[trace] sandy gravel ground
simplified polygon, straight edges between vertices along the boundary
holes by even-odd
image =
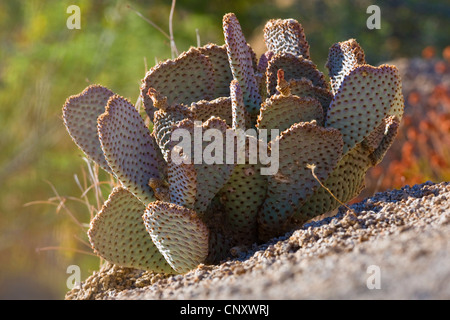
[[[212,266],[202,265],[184,275],[164,276],[107,264],[83,282],[81,289],[74,289],[66,294],[66,299],[251,299],[450,299],[450,182],[435,184],[429,182],[424,184],[381,193],[352,206],[350,211],[341,209],[336,216],[307,224],[300,229],[262,245],[256,245],[246,250],[242,248],[235,250],[233,257],[219,265]]]

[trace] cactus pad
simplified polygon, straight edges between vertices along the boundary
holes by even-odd
[[[326,126],[337,128],[344,134],[344,154],[356,144],[361,142],[365,137],[381,123],[384,117],[387,116],[393,103],[399,79],[398,71],[395,67],[385,65],[378,67],[374,67],[367,65],[363,65],[355,68],[346,76],[334,98],[330,106],[326,119]]]
[[[63,108],[63,117],[64,123],[70,135],[74,141],[87,156],[101,166],[105,170],[112,173],[106,160],[98,138],[97,125],[97,119],[101,114],[105,112],[105,108],[110,97],[114,95],[112,91],[100,85],[91,85],[78,95],[68,98]]]
[[[139,269],[150,270],[154,272],[175,273],[150,238],[142,220],[142,216],[146,206],[132,194],[122,187],[117,187],[112,192],[101,210],[91,222],[90,228],[88,232],[89,239],[96,253],[105,259],[115,264],[125,267],[130,267]]]
[[[234,79],[238,81],[244,94],[244,102],[250,115],[256,115],[259,110],[259,106],[261,99],[255,77],[254,60],[251,49],[248,45],[242,32],[239,22],[234,14],[230,13],[223,17],[223,27],[229,62]]]
[[[332,172],[326,180],[320,181],[333,193],[334,197],[325,189],[321,188],[317,189],[313,195],[301,206],[294,216],[298,223],[302,223],[316,216],[321,213],[329,212],[337,208],[340,204],[335,197],[344,203],[352,199],[359,194],[364,187],[364,180],[365,174],[372,164],[368,151],[364,149],[361,145],[356,145],[353,149],[344,156],[339,162],[336,169]]]
[[[193,117],[191,109],[183,105],[179,104],[173,104],[175,105],[168,106],[164,109],[157,110],[154,114],[153,124],[154,122],[153,131],[153,135],[156,141],[159,146],[163,156],[167,163],[169,160],[169,155],[170,149],[169,145],[172,132],[175,125],[181,121],[185,119],[190,119]]]
[[[233,243],[243,245],[250,245],[257,240],[257,215],[261,205],[266,197],[267,187],[267,176],[261,175],[260,171],[261,165],[249,164],[247,160],[247,164],[237,164],[230,178],[220,192],[220,198],[224,208],[226,223],[229,227],[229,232],[231,236]]]
[[[142,81],[141,90],[141,98],[143,99],[144,107],[147,113],[151,118],[156,109],[153,105],[153,101],[148,95],[148,89],[153,88],[162,93],[167,97],[168,104],[181,103],[188,105],[193,102],[201,100],[212,100],[215,90],[215,83],[210,79],[214,79],[214,69],[211,61],[196,48],[191,48],[190,50],[182,54],[174,60],[168,60],[161,63],[149,70]]]
[[[200,126],[190,120],[184,120],[177,124],[174,128],[176,130],[182,129],[187,131],[193,139],[191,139],[191,152],[190,163],[194,164],[197,182],[197,190],[194,210],[200,213],[205,212],[209,204],[217,193],[227,181],[233,172],[234,164],[227,164],[224,151],[222,156],[218,159],[218,163],[206,163],[204,157],[208,150],[207,148],[211,148],[210,142],[204,140],[196,143],[195,136],[201,134],[203,137],[207,130],[214,129],[216,133],[220,134],[222,141],[214,145],[225,150],[226,148],[226,131],[228,127],[224,121],[218,118],[213,117]],[[178,148],[177,142],[171,142],[171,148]],[[182,153],[187,153],[184,149]],[[211,153],[215,150],[209,150]]]
[[[153,241],[172,268],[179,273],[183,273],[188,271],[204,261],[208,253],[208,236],[209,232],[207,227],[197,215],[194,211],[174,204],[158,201],[149,204],[143,217],[146,229],[150,234]]]
[[[230,90],[232,106],[232,126],[233,130],[240,129],[245,130],[251,120],[249,114],[245,108],[242,91],[239,84],[238,80],[233,80],[230,86]]]
[[[233,77],[228,61],[227,50],[225,45],[221,46],[214,44],[208,44],[208,45],[198,48],[199,52],[207,57],[211,63],[214,70],[215,97],[230,97],[229,85]]]
[[[192,118],[203,122],[208,120],[210,117],[214,116],[219,117],[224,120],[230,127],[232,124],[232,114],[231,97],[220,97],[211,101],[203,100],[191,104],[190,109],[192,114]]]
[[[300,79],[305,78],[310,80],[314,86],[325,88],[328,87],[323,73],[319,71],[314,63],[310,60],[303,58],[302,56],[298,57],[288,53],[281,53],[273,56],[269,62],[266,74],[267,76],[267,91],[270,96],[276,94],[276,87],[278,79],[278,70],[281,69],[284,71],[285,79],[288,81],[292,79]]]
[[[266,196],[267,188],[267,176],[261,174],[261,170],[262,164],[252,159],[251,149],[250,145],[258,146],[258,141],[256,137],[246,135],[241,130],[241,137],[237,136],[235,143],[235,150],[237,150],[239,140],[243,138],[244,152],[244,157],[235,166],[232,174],[230,178],[224,186],[218,193],[220,202],[223,207],[225,221],[224,224],[229,226],[227,229],[234,245],[250,245],[257,240],[257,216],[260,208]],[[268,145],[259,143],[259,148],[267,148]]]
[[[293,95],[283,96],[285,95],[275,95],[266,100],[266,101],[261,108],[257,123],[258,129],[278,129],[281,131],[288,129],[292,124],[302,122],[308,122],[314,120],[316,120],[319,125],[323,125],[324,117],[322,107],[316,99],[312,98],[303,98]]]
[[[194,208],[196,199],[197,191],[197,174],[195,170],[194,164],[184,164],[186,163],[177,164],[169,160],[168,169],[168,176],[169,190],[170,200],[172,203],[192,209]]]
[[[278,138],[270,143],[271,148],[274,143],[279,143],[279,170],[274,176],[269,176],[269,180],[267,196],[259,218],[260,235],[272,234],[276,228],[278,233],[286,228],[290,218],[301,204],[315,191],[319,185],[307,167],[307,164],[315,164],[317,168],[317,176],[322,180],[326,179],[336,166],[341,156],[343,143],[341,134],[337,129],[319,127],[313,122],[301,122],[282,132]]]
[[[298,56],[302,56],[306,59],[310,59],[309,52],[309,45],[306,39],[303,28],[299,22],[293,19],[287,19],[283,20],[279,19],[272,19],[267,22],[264,29],[264,40],[269,51],[271,51],[276,54],[281,53],[289,53]]]
[[[124,186],[144,203],[147,203],[155,198],[152,190],[148,185],[149,178],[155,178],[159,179],[162,175],[157,165],[158,161],[157,149],[155,151],[151,135],[139,113],[129,101],[115,94],[108,102],[105,113],[98,118],[98,129],[102,147],[109,165],[114,173]]]
[[[292,95],[296,95],[300,97],[309,97],[317,99],[320,103],[322,107],[324,116],[326,115],[330,104],[333,98],[332,94],[327,88],[317,87],[312,84],[311,80],[304,78],[300,79],[291,79],[289,82],[289,87]]]

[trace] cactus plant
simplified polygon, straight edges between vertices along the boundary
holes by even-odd
[[[311,218],[335,209],[340,205],[335,196],[345,203],[358,195],[364,186],[364,177],[367,170],[381,161],[394,139],[403,113],[403,101],[400,78],[396,67],[387,65],[376,67],[366,64],[363,50],[354,39],[332,45],[327,64],[330,84],[310,59],[309,48],[302,26],[295,20],[271,20],[265,25],[264,38],[268,51],[258,59],[246,41],[236,16],[231,13],[223,17],[224,45],[209,44],[200,48],[192,48],[175,59],[160,63],[147,72],[140,88],[141,98],[152,125],[150,130],[132,103],[101,85],[91,85],[80,94],[69,98],[63,108],[63,119],[69,134],[86,155],[116,177],[121,184],[113,190],[102,209],[92,221],[88,234],[94,252],[114,264],[165,273],[184,273],[202,263],[215,263],[225,258],[234,246],[246,246],[278,236],[299,226]],[[269,162],[254,158],[254,141],[259,151],[271,156],[277,155],[277,170],[269,174],[263,172]],[[179,129],[193,136],[205,134],[199,146],[191,141],[180,148],[178,135]],[[214,154],[214,161],[174,161],[174,155],[186,160],[189,153]],[[226,140],[229,131],[246,133]],[[217,150],[229,150],[231,142],[231,157],[221,155]],[[214,128],[216,137],[204,138]],[[315,178],[307,165],[314,164]],[[333,194],[320,187],[322,181]],[[237,150],[245,150],[239,156]]]

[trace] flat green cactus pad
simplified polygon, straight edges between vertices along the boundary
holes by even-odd
[[[150,234],[153,241],[172,268],[179,273],[184,273],[194,268],[205,260],[208,254],[208,244],[209,232],[207,227],[193,210],[170,203],[160,201],[156,201],[149,204],[143,217],[146,229]]]
[[[249,164],[247,160],[247,164],[240,164],[236,166],[231,177],[219,193],[221,202],[224,208],[225,222],[228,227],[229,233],[233,240],[233,243],[243,245],[250,245],[257,240],[257,214],[266,196],[267,188],[267,176],[261,175],[260,170],[262,165],[258,164]]]
[[[142,81],[141,90],[141,96],[146,112],[151,118],[156,109],[154,108],[152,99],[148,95],[148,89],[153,88],[162,93],[167,97],[167,102],[170,106],[175,103],[181,103],[189,106],[193,102],[201,100],[210,100],[214,98],[215,86],[214,81],[210,81],[214,78],[214,69],[211,61],[196,48],[191,48],[190,50],[182,54],[177,58],[173,60],[167,60],[150,69],[147,73]]]
[[[307,167],[307,164],[316,164],[316,175],[324,181],[335,168],[342,154],[342,135],[337,129],[319,127],[314,123],[304,122],[294,125],[280,134],[275,141],[271,141],[270,145],[272,150],[274,143],[279,142],[279,170],[277,174],[269,177],[269,182],[267,196],[259,217],[260,237],[267,238],[281,232],[286,228],[290,218],[298,208],[315,190],[319,185]]]
[[[168,178],[170,201],[173,203],[190,209],[194,209],[197,193],[197,173],[193,163],[189,164],[181,163],[182,164],[177,164],[169,160],[168,169]]]
[[[309,45],[306,39],[303,28],[299,22],[293,19],[287,19],[283,20],[279,19],[271,19],[266,24],[264,30],[264,40],[268,50],[276,54],[281,53],[289,53],[298,56],[302,56],[307,59],[310,59],[309,52]]]
[[[303,98],[293,95],[284,96],[280,94],[272,96],[262,105],[257,122],[258,129],[279,129],[280,132],[284,131],[289,128],[292,124],[302,122],[308,122],[314,120],[320,125],[323,125],[324,117],[322,107],[319,102],[314,98]]]
[[[289,87],[292,95],[296,95],[300,97],[309,97],[317,99],[320,103],[322,107],[324,116],[326,115],[330,104],[333,98],[332,94],[327,88],[317,87],[312,84],[311,80],[304,78],[300,79],[293,79],[289,80]]]
[[[110,262],[121,266],[166,273],[175,273],[174,271],[154,244],[143,223],[142,218],[145,209],[145,205],[131,193],[122,187],[117,187],[112,192],[101,210],[91,222],[90,228],[88,232],[89,240],[95,252],[100,256]]]
[[[364,148],[368,150],[369,154],[375,151],[380,145],[385,136],[388,127],[394,120],[395,116],[388,116],[390,117],[386,117],[382,120],[381,124],[376,127],[375,127],[373,131],[367,135],[361,143]]]
[[[268,63],[273,56],[274,54],[274,52],[270,51],[268,51],[261,55],[257,67],[257,72],[265,75],[268,65]]]
[[[237,80],[233,80],[230,85],[230,91],[232,106],[232,123],[231,127],[235,130],[239,129],[244,130],[251,125],[251,121],[250,116],[247,111],[244,104],[243,94],[238,81]]]
[[[330,82],[333,94],[336,94],[343,80],[350,72],[354,68],[359,65],[366,64],[364,51],[356,41],[355,39],[349,39],[349,40],[342,42],[337,43],[332,46],[329,51],[328,59],[326,65],[329,71]]]
[[[389,115],[395,115],[399,121],[402,119],[404,112],[404,98],[402,92],[402,83],[400,77],[398,77],[398,80],[396,86],[396,90],[394,98],[392,102],[391,103],[391,107],[389,111]]]
[[[210,202],[231,176],[234,168],[234,164],[227,164],[226,153],[226,131],[228,128],[225,122],[218,118],[213,117],[199,126],[189,119],[179,122],[174,128],[174,130],[182,129],[189,133],[190,137],[194,137],[191,141],[191,151],[181,150],[176,151],[191,154],[190,163],[194,165],[196,174],[197,184],[196,190],[197,190],[194,210],[200,214],[205,212]],[[212,128],[215,133],[219,134],[222,141],[215,141],[213,136],[207,138],[204,134]],[[217,153],[220,157],[212,159],[213,163],[207,163],[204,156],[213,154]],[[201,133],[204,138],[198,146],[195,145],[195,136]],[[171,143],[171,150],[174,151],[179,147],[177,140]],[[223,152],[215,150],[216,147],[223,150]],[[213,140],[217,143],[212,144]]]
[[[244,102],[250,115],[254,115],[256,117],[261,99],[258,86],[255,77],[255,66],[252,52],[249,47],[242,32],[242,30],[238,20],[234,14],[230,13],[224,16],[223,21],[223,27],[229,62],[234,79],[238,81],[243,92]]]
[[[230,127],[232,124],[232,116],[231,97],[220,97],[211,101],[203,100],[191,104],[190,109],[192,113],[192,118],[203,122],[208,120],[211,116],[219,117],[224,120]]]
[[[228,61],[228,57],[226,47],[225,45],[219,46],[215,44],[206,44],[208,45],[198,48],[199,52],[204,55],[207,56],[213,67],[214,71],[215,97],[230,97],[229,85],[233,77]]]
[[[167,106],[163,109],[158,110],[154,113],[153,124],[154,122],[153,131],[153,135],[161,151],[164,158],[168,163],[169,157],[170,148],[169,144],[173,128],[176,124],[185,119],[192,119],[193,115],[191,109],[183,105],[179,104],[175,104],[173,105]]]
[[[344,139],[344,154],[354,147],[353,146],[360,142],[377,127],[388,114],[395,99],[396,91],[399,80],[398,70],[392,66],[385,65],[378,67],[374,67],[367,65],[362,65],[355,68],[346,76],[334,98],[330,106],[326,119],[326,126],[338,129],[343,133]]]
[[[283,69],[286,81],[293,79],[300,79],[305,78],[310,80],[314,86],[325,88],[329,87],[322,72],[320,72],[312,61],[300,56],[299,57],[289,53],[280,53],[273,56],[269,62],[266,74],[267,80],[266,78],[267,91],[269,95],[273,95],[277,93],[276,87],[278,80],[278,70]]]
[[[344,203],[351,200],[359,194],[364,187],[364,181],[365,175],[368,169],[380,162],[384,155],[396,136],[399,125],[399,119],[395,116],[391,116],[384,119],[381,125],[374,130],[361,144],[357,144],[354,148],[347,153],[338,164],[337,168],[331,173],[327,180],[322,183],[333,193],[334,197],[325,189],[321,188],[316,191],[297,212],[295,216],[299,223],[303,222],[322,213],[327,213],[341,206],[337,199]]]
[[[105,171],[112,173],[106,160],[98,138],[97,125],[97,119],[101,114],[105,112],[105,108],[109,99],[114,93],[105,87],[98,85],[90,85],[82,93],[68,98],[63,108],[63,117],[64,123],[70,135],[79,148],[91,159],[101,166]]]
[[[114,173],[124,186],[144,203],[154,200],[154,194],[148,183],[151,178],[159,179],[163,176],[158,165],[159,161],[158,152],[154,147],[150,133],[139,113],[131,103],[125,98],[115,95],[109,99],[105,113],[98,118],[98,130],[102,148],[104,152],[108,163]]]
[[[382,161],[385,154],[392,144],[397,134],[400,124],[400,120],[396,115],[388,117],[384,121],[385,125],[385,129],[382,140],[380,142],[377,148],[372,152],[370,156],[372,160],[372,164],[375,165]]]

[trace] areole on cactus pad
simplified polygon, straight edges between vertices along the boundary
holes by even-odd
[[[216,263],[228,257],[231,248],[268,240],[300,226],[311,218],[336,209],[340,204],[334,197],[345,203],[362,192],[366,170],[380,162],[395,138],[403,113],[403,99],[399,74],[396,66],[384,65],[376,67],[366,64],[363,49],[354,39],[334,44],[330,49],[327,66],[330,83],[311,60],[303,27],[295,19],[269,20],[264,29],[264,39],[268,50],[259,59],[246,41],[236,16],[230,12],[223,17],[224,45],[209,44],[200,48],[192,48],[175,59],[162,62],[150,69],[142,80],[141,95],[145,110],[152,123],[150,130],[132,103],[101,85],[91,85],[78,95],[68,98],[63,108],[64,123],[73,140],[85,154],[117,179],[120,185],[114,189],[101,210],[91,222],[88,236],[94,251],[109,262],[123,266],[164,273],[184,273],[203,263]],[[245,131],[244,153],[239,162],[236,151],[231,156],[232,162],[217,154],[217,150],[238,150],[239,139],[228,140],[216,138],[214,142],[215,162],[175,162],[173,154],[184,156],[195,147],[180,148],[174,136],[178,129],[193,134],[213,130],[224,137],[229,132]],[[261,142],[269,129],[279,129],[279,134],[269,134],[269,140],[254,145],[269,156],[278,153],[278,170],[273,174],[261,174],[267,163],[253,158],[251,145],[255,141]],[[211,152],[213,138],[200,141],[200,152]],[[315,166],[315,175],[334,195],[323,189],[308,167],[311,163]]]

